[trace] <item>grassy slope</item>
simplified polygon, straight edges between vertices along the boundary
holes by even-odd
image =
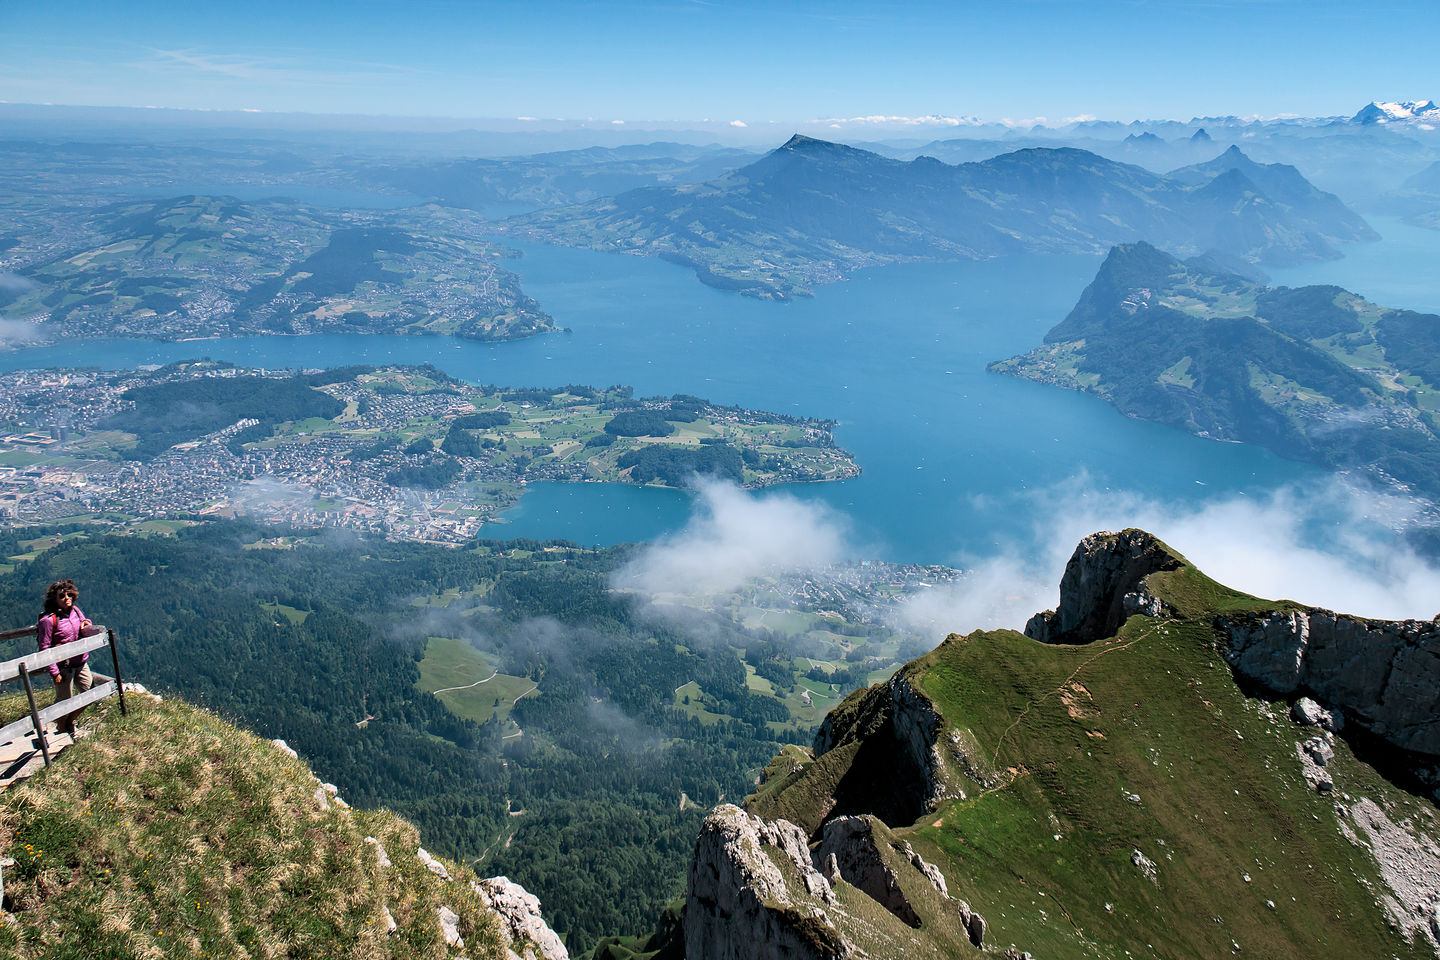
[[[94,732],[62,756],[54,767],[0,794],[0,844],[17,862],[5,875],[8,915],[0,929],[0,958],[274,957],[319,958],[504,957],[504,950],[494,917],[464,881],[474,877],[452,865],[457,882],[444,883],[415,860],[420,838],[411,825],[386,811],[322,810],[313,796],[318,785],[305,764],[207,712],[176,701],[130,696],[131,716],[121,717],[115,701],[87,722]],[[441,903],[457,912],[465,950],[446,948],[436,919]],[[393,863],[382,869],[367,836],[378,837]],[[385,909],[399,925],[395,934],[386,933]]]
[[[896,833],[942,867],[953,895],[967,900],[992,925],[986,943],[1013,944],[1046,958],[1119,957],[1211,958],[1236,954],[1267,957],[1432,957],[1423,940],[1410,946],[1389,930],[1375,899],[1382,889],[1374,862],[1340,835],[1335,802],[1316,793],[1302,779],[1295,743],[1315,734],[1288,721],[1284,705],[1245,698],[1215,647],[1207,611],[1283,606],[1226,590],[1189,567],[1152,578],[1153,588],[1194,620],[1131,619],[1114,638],[1079,647],[1047,646],[1006,630],[954,636],[906,669],[933,699],[950,727],[968,730],[979,768],[999,770],[1004,785],[988,791],[967,781],[968,799],[950,802]],[[828,754],[812,766],[802,750],[777,758],[752,804],[799,822],[822,798]],[[1392,820],[1410,819],[1436,833],[1435,807],[1389,785],[1338,741],[1331,766],[1338,792],[1394,805]],[[1153,881],[1131,859],[1136,849],[1156,865]]]

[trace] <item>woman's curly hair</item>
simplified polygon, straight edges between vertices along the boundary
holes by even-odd
[[[63,595],[67,594],[78,600],[78,590],[73,580],[65,579],[54,582],[47,588],[44,598],[44,604],[42,616],[47,614],[60,612],[59,598]]]

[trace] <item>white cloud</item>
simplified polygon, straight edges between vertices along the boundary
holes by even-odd
[[[822,505],[804,502],[785,494],[758,496],[749,494],[730,483],[701,481],[695,514],[683,530],[648,547],[617,573],[614,583],[618,588],[636,590],[653,595],[713,596],[733,589],[756,576],[815,567],[834,562],[846,556],[846,519]]]
[[[744,128],[749,127],[747,123],[741,120],[733,120],[729,122],[729,126],[739,128]]]
[[[301,485],[266,476],[261,476],[237,485],[233,489],[233,498],[237,507],[249,513],[260,513],[281,508],[302,506],[314,500],[313,492]]]
[[[910,599],[897,613],[898,622],[937,640],[948,633],[1000,627],[1022,628],[1031,613],[1055,607],[1062,568],[1080,539],[1093,531],[1139,527],[1156,534],[1216,581],[1261,597],[1292,600],[1348,613],[1387,619],[1431,618],[1440,607],[1440,569],[1402,544],[1393,530],[1411,519],[1411,503],[1333,480],[1318,487],[1288,488],[1262,498],[1236,496],[1200,504],[1174,505],[1135,494],[1098,492],[1083,476],[1003,508],[1026,510],[1033,517],[1033,539],[986,557],[961,557],[957,563],[970,572],[957,583]]]
[[[837,127],[844,125],[857,125],[880,126],[890,125],[909,126],[935,126],[945,127],[978,126],[983,122],[973,117],[958,117],[938,115],[930,115],[915,117],[896,115],[868,115],[845,118],[824,118],[815,122]]]
[[[39,340],[38,328],[35,323],[27,321],[0,319],[0,348],[8,348],[21,346]]]
[[[0,272],[0,291],[22,293],[34,289],[37,285],[33,280],[13,273]]]

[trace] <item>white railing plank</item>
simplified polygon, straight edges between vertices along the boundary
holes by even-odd
[[[0,663],[0,682],[17,678],[23,669],[33,674],[37,671],[52,664],[89,652],[101,649],[108,645],[107,635],[103,627],[99,632],[70,643],[62,644],[12,660]]]

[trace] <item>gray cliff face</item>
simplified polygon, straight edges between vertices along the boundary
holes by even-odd
[[[927,810],[933,810],[944,800],[964,797],[964,792],[952,783],[946,772],[940,741],[945,724],[928,697],[918,691],[906,676],[898,674],[889,681],[888,688],[892,704],[892,733],[900,748],[905,762],[917,770],[926,787],[925,804]]]
[[[837,960],[853,956],[854,949],[831,925],[822,905],[835,903],[830,883],[813,868],[804,832],[786,821],[766,822],[728,803],[714,809],[702,826],[689,870],[684,924],[685,956],[718,960],[764,960],[781,956],[804,960]]]
[[[839,817],[827,823],[822,840],[811,849],[802,830],[785,820],[765,821],[729,804],[718,806],[705,820],[691,865],[684,917],[685,955],[710,960],[816,960],[820,958],[957,957],[956,944],[980,946],[986,922],[963,901],[949,898],[944,875],[874,817]],[[841,888],[853,888],[874,903],[870,909],[837,895]],[[917,941],[912,932],[926,927],[935,936],[937,922],[943,930],[935,941]]]
[[[1282,697],[1306,695],[1342,712],[1346,723],[1355,725],[1395,747],[1435,763],[1440,757],[1440,621],[1374,621],[1325,610],[1299,610],[1290,612],[1225,616],[1215,622],[1227,640],[1226,658],[1239,675]]]
[[[865,817],[840,817],[828,823],[814,856],[829,869],[834,857],[834,868],[840,878],[865,893],[908,926],[918,928],[922,922],[905,895],[895,870],[885,862],[879,850],[872,819]]]
[[[852,744],[860,744],[854,763],[835,791],[835,805],[826,815],[871,814],[890,824],[908,823],[948,799],[962,798],[966,795],[941,745],[946,724],[931,701],[902,670],[882,687],[871,687],[851,710],[834,710],[821,725],[813,745],[816,757]]]
[[[1086,537],[1080,542],[1066,566],[1060,585],[1060,603],[1056,610],[1037,613],[1028,621],[1024,633],[1031,638],[1046,643],[1082,644],[1113,635],[1128,616],[1141,611],[1153,616],[1163,614],[1163,603],[1143,590],[1142,580],[1151,573],[1177,568],[1181,562],[1150,534],[1139,530],[1127,530],[1118,533],[1099,532]]]

